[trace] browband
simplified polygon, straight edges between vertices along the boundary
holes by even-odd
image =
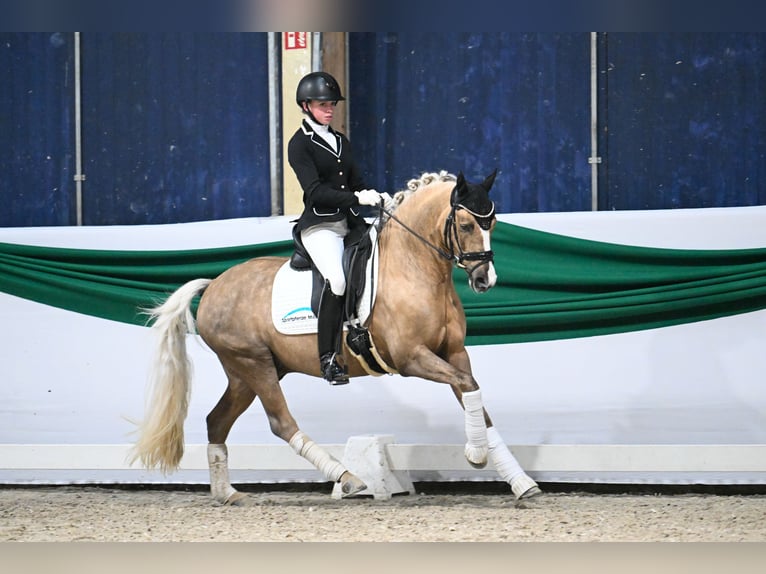
[[[495,214],[495,205],[492,201],[492,206],[490,210],[487,214],[479,214],[473,211],[465,206],[461,204],[457,204],[453,207],[466,210],[469,213],[474,216],[477,221],[482,229],[489,229]]]

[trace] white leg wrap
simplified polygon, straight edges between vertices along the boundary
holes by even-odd
[[[493,427],[488,427],[487,432],[489,447],[489,455],[491,460],[502,479],[509,483],[516,497],[520,497],[532,488],[537,487],[536,482],[527,475],[508,448],[497,430]]]
[[[465,448],[465,456],[471,462],[480,464],[486,462],[488,449],[487,430],[483,412],[483,404],[481,396],[481,389],[474,391],[467,392],[462,394],[462,399],[465,412],[465,429],[467,441]]]
[[[493,427],[489,427],[487,430],[489,449],[489,456],[502,479],[506,481],[510,484],[515,477],[524,473],[524,471],[510,451],[497,430]]]
[[[208,461],[210,472],[210,479],[211,493],[214,499],[224,504],[231,495],[238,493],[230,484],[228,468],[228,452],[226,444],[208,444],[207,451]]]
[[[343,465],[327,453],[327,451],[310,439],[306,434],[299,430],[293,436],[290,440],[289,444],[295,452],[313,464],[326,477],[333,482],[338,482],[346,470]]]

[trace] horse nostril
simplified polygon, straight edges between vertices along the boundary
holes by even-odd
[[[475,291],[480,293],[485,292],[488,288],[488,283],[486,275],[482,275],[476,278],[475,278],[473,283],[473,287]]]

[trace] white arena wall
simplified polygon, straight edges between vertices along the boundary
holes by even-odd
[[[498,429],[529,474],[540,482],[702,484],[766,484],[766,310],[714,320],[633,333],[546,342],[469,347],[472,363],[488,409]],[[141,418],[153,339],[148,329],[70,312],[0,293],[3,323],[0,350],[0,484],[95,483],[207,483],[205,417],[226,387],[216,356],[196,337],[189,336],[188,346],[196,371],[186,427],[187,453],[180,472],[170,475],[128,467],[125,461],[134,421]],[[388,448],[391,466],[409,471],[413,480],[498,480],[491,469],[475,471],[462,460],[463,413],[446,385],[398,377],[363,377],[344,387],[331,387],[322,380],[288,374],[282,384],[293,413],[304,431],[341,457],[347,438],[360,435],[393,435],[395,444]],[[503,221],[566,235],[630,245],[696,249],[733,249],[766,246],[766,207],[691,210],[501,215]],[[97,249],[194,249],[284,240],[291,236],[288,216],[155,226],[0,229],[1,242]],[[229,440],[233,482],[321,481],[322,477],[272,434],[257,402],[236,423]]]

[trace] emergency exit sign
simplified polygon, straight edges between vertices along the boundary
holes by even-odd
[[[284,32],[284,50],[299,49],[307,49],[307,32]]]

